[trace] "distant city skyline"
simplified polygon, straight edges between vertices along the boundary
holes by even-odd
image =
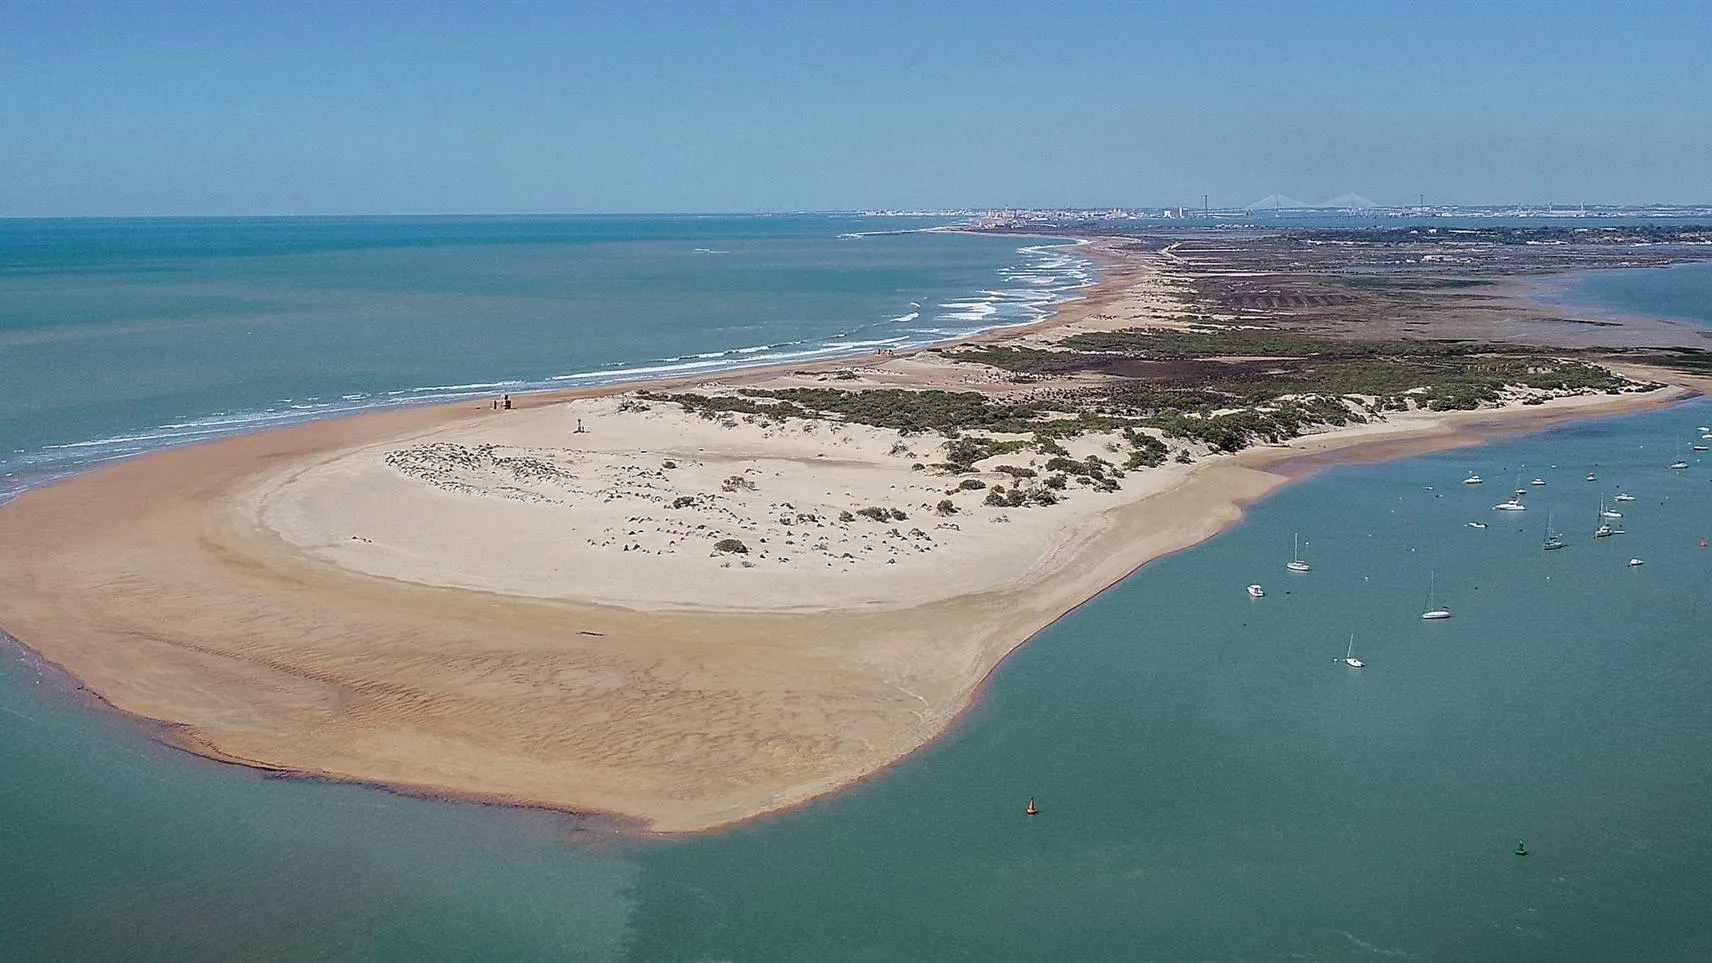
[[[1635,3],[1088,3],[887,4],[430,4],[6,3],[0,19],[0,216],[688,212],[981,208],[1251,207],[1275,194],[1312,204],[1352,194],[1381,206],[1712,203],[1712,17],[1703,4],[1663,0]]]

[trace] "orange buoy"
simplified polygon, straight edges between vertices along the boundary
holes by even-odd
[[[1038,809],[1033,798],[1031,798],[1025,810],[1026,815],[1032,816],[1038,814]]]

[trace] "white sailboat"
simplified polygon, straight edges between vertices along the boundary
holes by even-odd
[[[1353,657],[1353,643],[1354,633],[1351,633],[1346,655],[1342,660],[1347,666],[1355,668],[1364,668],[1366,664],[1362,661]]]
[[[1603,520],[1607,517],[1608,510],[1605,507],[1605,503],[1602,495],[1601,508],[1599,514],[1599,520],[1596,528],[1593,534],[1593,538],[1603,538],[1611,536],[1614,533],[1610,525]],[[1620,513],[1613,513],[1620,517]]]
[[[1688,468],[1688,463],[1684,458],[1680,456],[1680,448],[1679,455],[1667,468],[1674,470],[1679,470]]]
[[[1293,557],[1291,561],[1287,563],[1286,568],[1290,571],[1300,573],[1305,573],[1311,571],[1311,566],[1300,558],[1299,543],[1299,533],[1295,537],[1295,546],[1293,552]]]
[[[1599,517],[1605,519],[1619,519],[1623,517],[1622,513],[1613,509],[1607,508],[1602,494],[1601,506]],[[1620,501],[1622,496],[1619,496]]]
[[[1543,550],[1549,551],[1564,548],[1564,543],[1559,535],[1553,530],[1550,513],[1548,513],[1546,527],[1546,531],[1542,546]]]
[[[1421,618],[1425,620],[1439,620],[1451,618],[1451,612],[1446,608],[1435,606],[1436,573],[1429,573],[1429,592],[1427,600],[1426,610],[1422,613]]]

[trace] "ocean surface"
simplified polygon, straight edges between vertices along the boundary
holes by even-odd
[[[954,339],[981,330],[1038,320],[1095,278],[1093,265],[1064,240],[923,233],[934,221],[905,218],[784,216],[776,217],[283,218],[241,219],[0,220],[0,499],[46,477],[168,444],[375,406],[806,361]]]
[[[1712,958],[1712,555],[1712,458],[1688,448],[1712,417],[1712,401],[1589,422],[1433,456],[1325,471],[1254,506],[1243,522],[1199,547],[1155,562],[1051,627],[1002,666],[975,708],[948,738],[843,794],[722,832],[671,840],[627,839],[565,816],[409,798],[370,788],[266,776],[167,749],[16,648],[0,655],[0,960],[285,961],[1174,961],[1181,960],[1696,961]],[[154,414],[117,424],[69,401],[37,415],[35,448],[161,430]],[[697,354],[680,345],[572,365],[541,357],[524,373],[493,364],[492,382],[648,366]],[[180,400],[185,420],[264,410],[230,386]],[[155,396],[66,362],[76,384],[145,407]],[[970,273],[1029,269],[1010,239],[961,267]],[[1602,496],[1636,495],[1620,505],[1622,536],[1591,538]],[[338,379],[298,355],[282,382]],[[443,346],[445,371],[479,368],[462,342]],[[404,390],[376,379],[322,390],[336,396]],[[92,334],[83,349],[100,362],[126,354]],[[1430,584],[1452,620],[1422,622]],[[1312,573],[1284,570],[1296,533]],[[1003,288],[989,275],[938,303]],[[1519,483],[1529,511],[1492,511]],[[1569,545],[1541,551],[1548,518]],[[1361,671],[1340,664],[1352,633]],[[457,380],[416,378],[414,389]]]

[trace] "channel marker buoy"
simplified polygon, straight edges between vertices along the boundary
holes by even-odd
[[[1515,855],[1520,856],[1525,856],[1529,854],[1527,849],[1523,841],[1519,840],[1514,851]]]
[[[1024,813],[1029,816],[1037,815],[1038,811],[1035,801],[1031,796]]]

